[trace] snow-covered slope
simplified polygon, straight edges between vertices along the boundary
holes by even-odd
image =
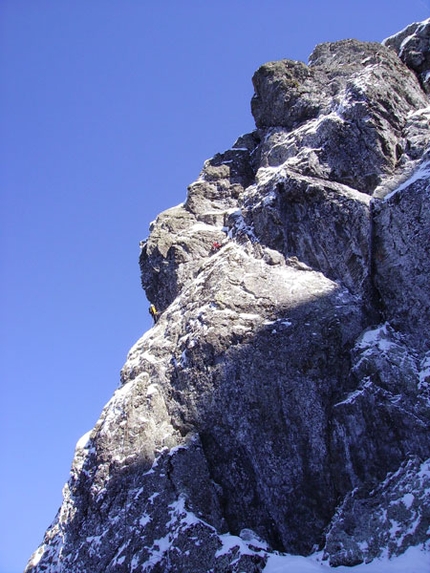
[[[186,202],[159,215],[141,249],[142,286],[161,314],[158,321],[132,348],[121,374],[120,386],[104,409],[95,427],[79,441],[61,509],[28,565],[26,572],[259,572],[335,570],[380,571],[424,571],[429,561],[430,501],[430,428],[429,377],[430,263],[429,101],[427,91],[429,21],[414,26],[382,45],[349,40],[317,46],[308,65],[287,60],[265,64],[254,75],[255,94],[252,101],[257,131],[240,137],[231,149],[206,161],[198,180],[190,185]]]

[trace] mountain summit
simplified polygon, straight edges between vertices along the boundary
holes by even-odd
[[[250,103],[257,130],[239,138],[230,149],[205,162],[199,178],[189,186],[185,203],[159,214],[141,248],[140,264],[143,289],[158,311],[154,325],[132,348],[121,373],[121,382],[92,431],[79,440],[60,511],[27,565],[26,573],[179,572],[194,573],[261,572],[275,554],[310,556],[332,566],[353,566],[382,556],[395,557],[414,547],[429,550],[430,512],[430,127],[430,20],[412,25],[380,44],[348,40],[317,45],[307,64],[289,60],[270,62],[258,68],[253,78],[255,93]]]

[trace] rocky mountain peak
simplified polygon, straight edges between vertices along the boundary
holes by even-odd
[[[316,46],[307,64],[288,60],[263,64],[252,77],[255,91],[251,104],[257,130],[238,138],[232,148],[206,161],[198,179],[189,186],[185,203],[159,214],[140,250],[142,286],[160,314],[154,325],[131,349],[121,374],[121,383],[93,430],[79,442],[61,509],[26,568],[27,573],[101,571],[196,572],[262,572],[275,551],[313,556],[335,566],[365,563],[384,554],[396,557],[412,546],[429,547],[430,419],[430,288],[429,284],[430,178],[428,69],[430,21],[414,24],[381,44],[348,40]]]
[[[430,27],[430,18],[425,21],[420,23],[413,23],[402,31],[385,40],[383,44],[395,51],[400,58],[409,68],[415,72],[425,92],[430,94],[430,60],[429,49]]]

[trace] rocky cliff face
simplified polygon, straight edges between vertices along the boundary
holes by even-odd
[[[31,572],[253,572],[262,571],[273,551],[307,555],[317,552],[331,565],[354,565],[384,555],[397,556],[411,546],[429,547],[430,507],[430,343],[428,327],[430,319],[430,111],[428,94],[430,19],[386,40],[384,45],[349,40],[317,46],[308,64],[287,60],[265,64],[254,75],[255,94],[251,103],[257,130],[239,138],[232,148],[207,161],[198,180],[189,186],[186,202],[159,215],[142,247],[140,261],[143,288],[161,313],[158,321],[131,350],[121,374],[121,383],[93,430],[79,441],[61,509],[25,570]],[[216,240],[222,247],[210,250]]]

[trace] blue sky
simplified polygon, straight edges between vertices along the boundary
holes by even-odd
[[[196,179],[205,159],[231,146],[238,136],[254,129],[250,108],[253,72],[266,61],[287,58],[306,61],[316,43],[346,38],[379,41],[414,22],[430,17],[430,0],[296,0],[218,0],[214,2],[202,0],[0,0],[0,70],[1,316],[1,359],[2,387],[0,499],[0,573],[20,573],[61,505],[61,490],[67,479],[77,439],[92,427],[119,382],[119,373],[130,347],[150,326],[146,297],[141,289],[138,264],[139,242],[147,236],[149,223],[163,210],[185,200],[187,185]]]

